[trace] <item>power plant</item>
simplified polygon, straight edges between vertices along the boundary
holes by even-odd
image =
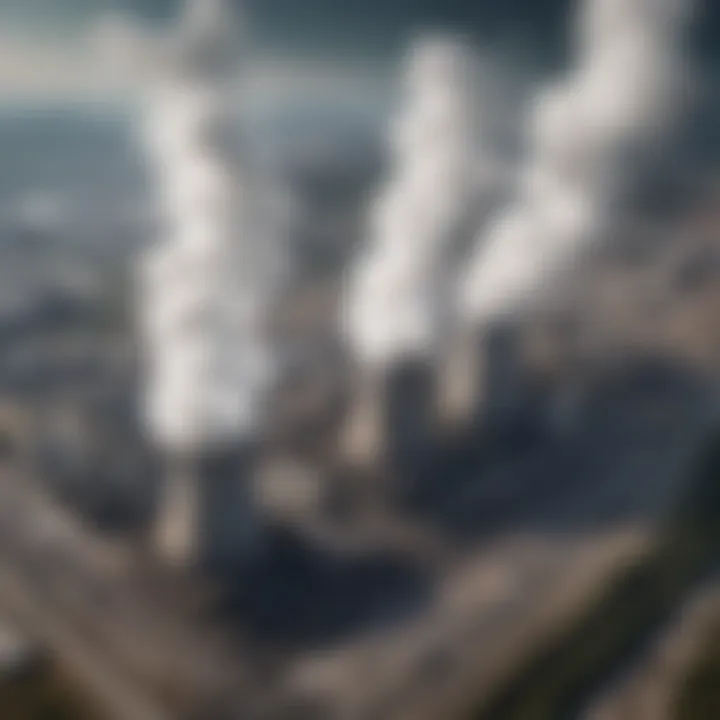
[[[189,0],[176,28],[133,43],[145,56],[136,127],[153,186],[150,243],[134,261],[133,326],[73,329],[72,339],[88,336],[58,391],[6,397],[0,429],[21,452],[0,457],[0,610],[33,630],[92,692],[111,720],[418,720],[525,717],[534,699],[552,709],[537,717],[560,717],[609,679],[584,642],[594,632],[625,668],[631,644],[612,649],[616,592],[631,594],[632,626],[648,604],[653,622],[667,611],[665,591],[698,576],[675,566],[712,534],[695,535],[685,514],[678,529],[666,519],[685,502],[698,454],[717,429],[716,360],[681,357],[696,329],[672,325],[691,316],[712,324],[717,303],[672,285],[665,260],[674,253],[658,246],[641,269],[612,254],[610,239],[632,227],[633,191],[681,120],[679,37],[685,25],[684,0],[586,0],[581,6],[568,69],[530,97],[526,138],[517,140],[516,166],[500,171],[490,128],[497,109],[481,91],[485,63],[473,42],[450,33],[422,35],[410,44],[393,91],[400,104],[384,135],[389,160],[368,204],[365,174],[338,229],[332,263],[305,276],[293,253],[307,249],[293,232],[288,186],[258,138],[263,105],[284,97],[289,71],[251,52],[237,2]],[[12,367],[19,373],[57,356],[70,367],[63,341],[37,323]],[[108,350],[110,334],[129,353],[108,352],[123,368],[93,372],[106,361],[83,354],[94,343]],[[678,312],[642,314],[653,292]],[[668,532],[680,534],[684,552],[666,562]],[[102,523],[103,511],[121,506],[133,522]],[[685,235],[673,252],[692,258],[701,243]],[[349,68],[339,67],[315,84],[325,93]],[[78,392],[86,374],[113,392]],[[665,232],[680,234],[692,214],[679,212]],[[627,301],[614,316],[602,304],[617,293]]]

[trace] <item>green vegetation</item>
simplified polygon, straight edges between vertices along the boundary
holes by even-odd
[[[578,620],[550,646],[538,651],[512,679],[474,713],[475,720],[557,720],[573,710],[604,673],[653,631],[679,603],[687,590],[717,558],[716,549],[720,543],[720,435],[709,444],[694,471],[695,480],[673,514],[665,522],[658,543],[633,565],[620,571],[616,580]],[[697,708],[706,708],[710,714],[679,714],[677,720],[707,720],[720,718],[720,650],[689,679],[682,709],[692,706],[697,693]]]

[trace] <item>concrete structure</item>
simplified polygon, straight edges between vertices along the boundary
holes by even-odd
[[[439,403],[442,409],[443,425],[449,433],[462,433],[476,428],[492,432],[510,428],[523,414],[527,397],[521,331],[519,327],[511,323],[499,323],[466,332],[451,353],[446,364]]]
[[[491,327],[486,328],[480,337],[479,360],[479,367],[482,379],[481,389],[483,400],[481,415],[481,422],[485,428],[510,429],[522,416],[526,399],[522,341],[519,327],[509,323],[499,323]]]
[[[366,374],[360,377],[354,393],[344,448],[345,457],[355,469],[374,472],[386,472],[403,481],[413,480],[427,465],[433,456],[437,431],[436,369],[423,360],[410,359]]]
[[[191,455],[168,458],[167,472],[159,499],[154,541],[156,549],[165,561],[180,567],[196,566],[212,570],[231,570],[243,565],[254,550],[258,532],[258,522],[251,502],[256,456],[256,450],[248,445],[235,448],[224,448]]]

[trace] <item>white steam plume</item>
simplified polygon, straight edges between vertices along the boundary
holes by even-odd
[[[234,15],[222,0],[196,0],[189,2],[180,28],[162,49],[156,83],[150,98],[144,132],[156,169],[164,235],[143,260],[141,307],[147,363],[147,412],[151,430],[162,445],[189,451],[250,438],[262,431],[263,413],[275,376],[275,358],[269,330],[270,313],[283,280],[282,209],[271,187],[263,187],[245,147],[230,142],[236,116],[233,107],[234,91],[244,43]]]
[[[607,236],[612,224],[629,200],[629,192],[641,181],[643,162],[665,147],[686,98],[687,84],[683,39],[692,0],[586,0],[578,19],[574,65],[567,77],[538,96],[531,118],[530,157],[522,173],[516,201],[483,232],[460,287],[461,315],[472,324],[483,324],[518,309],[544,289],[579,254]]]
[[[350,273],[345,301],[345,327],[351,348],[363,364],[386,365],[406,356],[423,357],[436,351],[450,306],[451,258],[478,204],[489,194],[492,174],[485,167],[491,162],[484,129],[479,123],[479,62],[471,48],[451,37],[434,37],[421,39],[411,50],[406,63],[404,81],[405,103],[391,133],[392,168],[390,177],[371,208],[368,246]]]

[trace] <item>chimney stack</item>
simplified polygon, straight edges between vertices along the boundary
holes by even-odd
[[[508,320],[473,329],[463,334],[447,361],[440,393],[440,402],[443,424],[449,438],[459,438],[480,430],[491,437],[501,436],[513,430],[523,417],[526,398],[523,350],[519,325]]]
[[[249,445],[230,448],[217,448],[168,458],[166,475],[159,502],[154,541],[157,553],[170,564],[179,567],[199,567],[212,570],[232,570],[242,566],[252,555],[256,547],[259,530],[258,520],[252,503],[253,486],[257,457],[257,450]]]
[[[426,359],[402,359],[390,365],[368,369],[359,378],[353,400],[344,450],[350,465],[359,472],[390,476],[403,487],[418,478],[431,461],[435,444],[436,422],[436,391],[435,370]]]

